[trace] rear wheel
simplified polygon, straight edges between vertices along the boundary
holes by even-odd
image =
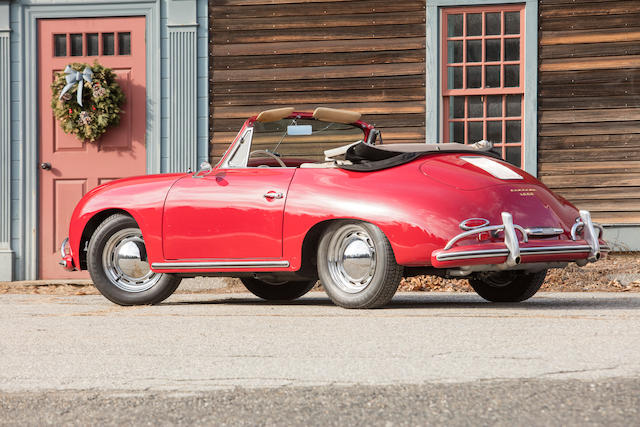
[[[544,270],[534,273],[529,273],[522,271],[509,271],[480,273],[468,280],[473,289],[483,298],[492,302],[520,302],[528,299],[534,295],[539,289],[543,283],[548,270]]]
[[[317,280],[298,281],[268,282],[254,278],[248,277],[240,279],[244,285],[250,292],[259,297],[266,300],[275,300],[288,301],[296,299],[304,295],[312,289]]]
[[[156,304],[167,298],[173,293],[180,283],[181,279],[175,275],[153,272],[150,268],[143,236],[135,220],[127,215],[116,214],[107,218],[96,230],[89,243],[87,259],[88,269],[95,286],[106,298],[119,305],[135,305]]]
[[[320,240],[317,257],[318,274],[327,293],[334,303],[345,308],[375,308],[384,306],[392,299],[402,278],[403,267],[397,264],[389,241],[379,228],[369,223],[350,221],[340,221],[329,226]]]

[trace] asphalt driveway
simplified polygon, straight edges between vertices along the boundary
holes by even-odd
[[[542,293],[525,303],[502,305],[487,303],[473,294],[399,293],[388,308],[379,310],[346,310],[334,306],[323,293],[315,292],[290,304],[270,304],[246,294],[178,294],[156,307],[117,307],[100,296],[65,297],[30,295],[0,295],[0,403],[0,410],[15,415],[7,408],[32,407],[46,408],[49,400],[85,401],[87,395],[114,396],[142,393],[164,399],[174,396],[209,396],[213,393],[261,393],[262,398],[286,394],[298,399],[306,393],[346,394],[352,398],[380,393],[419,395],[419,390],[444,390],[465,386],[459,404],[470,398],[470,389],[484,389],[509,399],[526,383],[531,393],[562,389],[570,384],[589,393],[589,384],[612,384],[638,408],[640,395],[640,293]],[[629,409],[599,395],[626,422]]]

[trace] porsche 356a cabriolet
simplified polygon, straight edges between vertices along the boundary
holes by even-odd
[[[603,228],[592,222],[589,211],[579,210],[526,172],[501,160],[486,141],[470,144],[383,144],[382,131],[360,120],[358,113],[320,107],[312,112],[295,112],[293,108],[270,109],[248,119],[214,168],[205,161],[198,172],[135,177],[109,182],[88,192],[74,209],[68,238],[62,245],[62,265],[68,269],[88,270],[96,287],[108,299],[120,305],[155,304],[171,295],[184,277],[223,276],[240,278],[249,291],[266,300],[291,300],[306,294],[319,279],[333,303],[346,308],[375,308],[389,303],[403,277],[424,274],[467,279],[481,297],[494,302],[516,302],[528,299],[540,289],[548,269],[595,262],[609,250],[602,236]]]

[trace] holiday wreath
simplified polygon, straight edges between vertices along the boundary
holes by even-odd
[[[52,92],[51,106],[55,116],[64,132],[70,134],[75,134],[79,139],[94,142],[110,127],[118,125],[120,121],[121,107],[125,101],[125,95],[116,81],[116,76],[111,69],[94,62],[92,66],[82,63],[73,63],[67,66],[63,72],[58,73],[51,86]]]

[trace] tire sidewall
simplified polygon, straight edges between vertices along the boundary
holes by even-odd
[[[387,240],[381,230],[373,224],[356,221],[340,221],[329,226],[322,237],[319,244],[318,251],[318,274],[326,292],[335,303],[346,308],[356,308],[367,307],[371,301],[377,300],[384,291],[385,283],[387,278],[384,270],[388,264]],[[355,293],[350,293],[343,290],[337,285],[333,283],[329,270],[328,262],[329,256],[329,246],[331,239],[335,232],[345,225],[354,225],[354,224],[362,227],[368,233],[372,240],[374,246],[376,257],[376,263],[374,273],[370,283],[362,291]]]
[[[89,242],[87,257],[87,267],[96,288],[109,300],[120,305],[134,305],[155,304],[165,299],[172,294],[180,283],[180,278],[173,275],[163,274],[156,284],[151,288],[141,292],[128,292],[119,288],[108,278],[103,265],[103,252],[109,239],[114,233],[127,228],[140,229],[134,219],[126,215],[118,214],[106,219],[96,230]]]
[[[241,278],[241,281],[248,290],[255,295],[263,299],[271,301],[287,301],[294,300],[304,295],[312,289],[317,281],[318,280],[296,281],[289,281],[285,283],[276,285],[251,277]]]
[[[473,289],[483,298],[492,302],[520,302],[531,298],[539,289],[542,285],[547,274],[547,270],[543,270],[535,273],[520,272],[516,272],[515,278],[508,284],[504,286],[494,286],[490,284],[478,277],[470,279],[469,282]]]

